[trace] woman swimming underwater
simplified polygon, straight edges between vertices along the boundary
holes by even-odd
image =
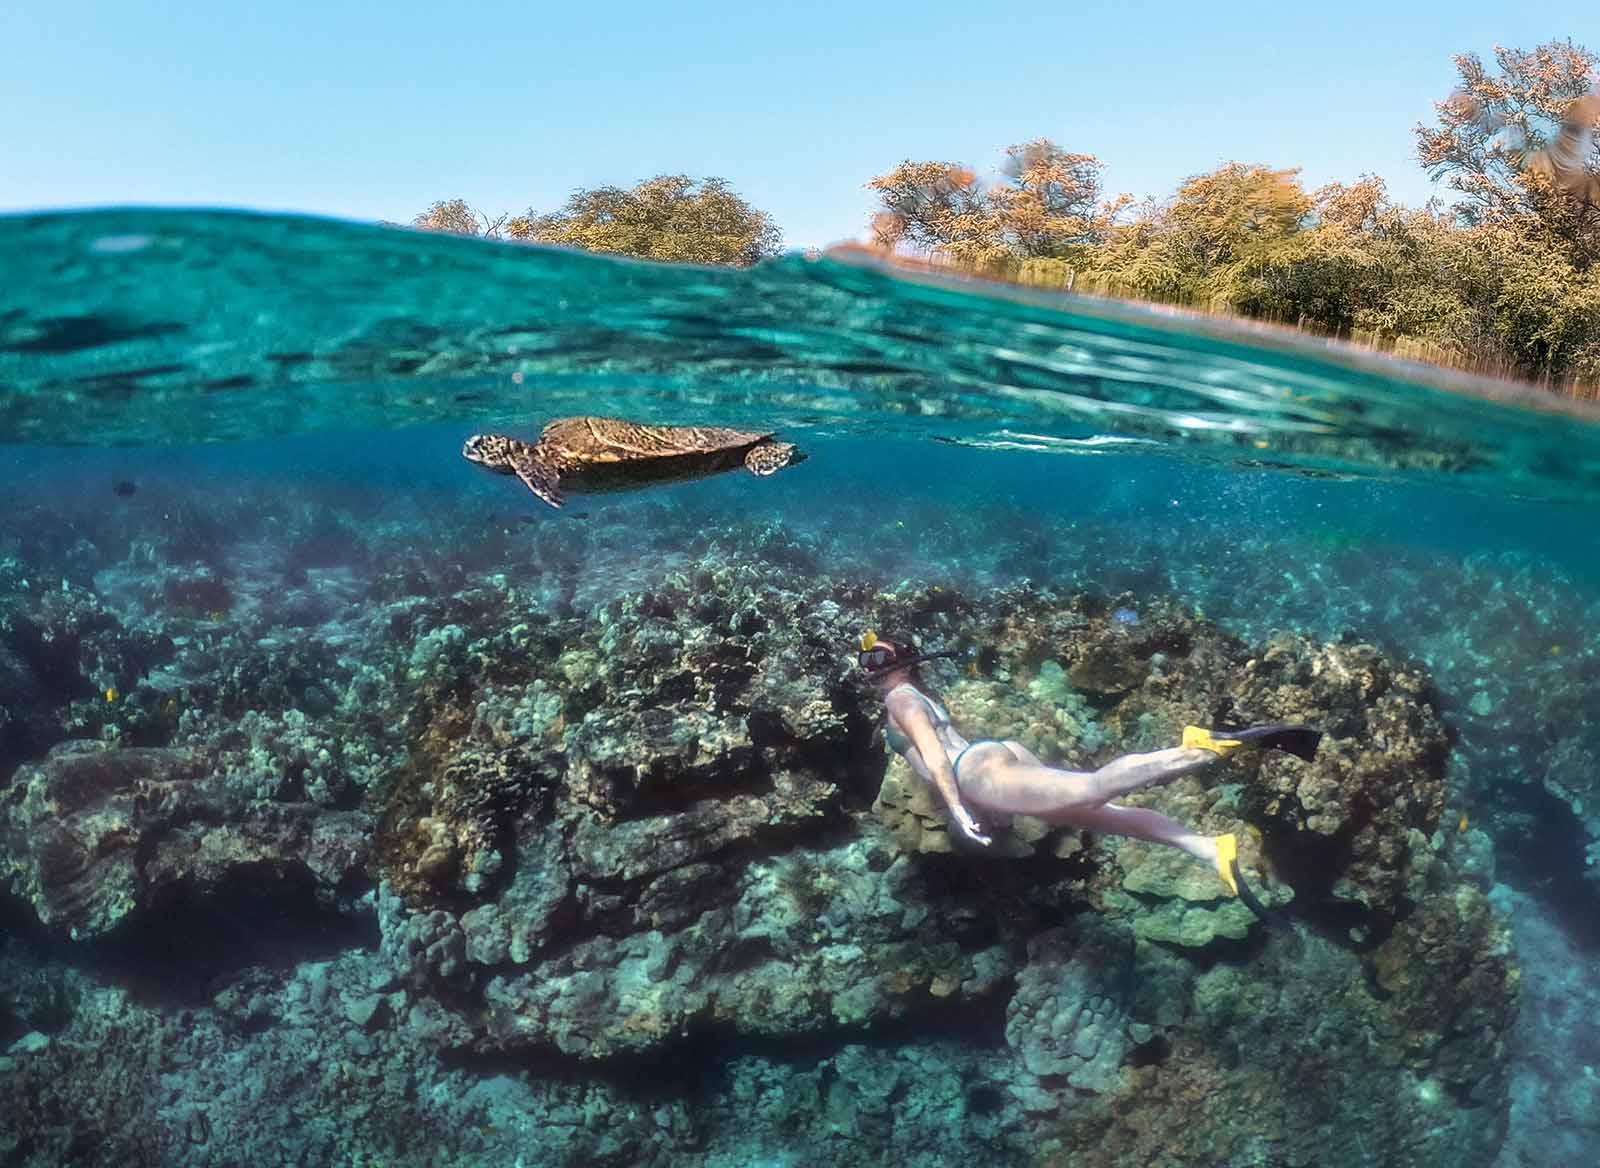
[[[1059,825],[1169,845],[1211,864],[1230,891],[1259,913],[1260,906],[1241,883],[1235,835],[1205,836],[1152,809],[1119,806],[1111,800],[1149,786],[1163,784],[1205,767],[1245,747],[1280,749],[1308,760],[1314,757],[1322,732],[1303,725],[1274,725],[1224,732],[1186,726],[1180,747],[1120,757],[1089,773],[1048,767],[1017,741],[988,739],[969,741],[955,729],[947,710],[920,675],[918,666],[932,656],[919,653],[906,640],[885,640],[868,631],[861,639],[857,661],[885,702],[887,743],[941,796],[959,832],[982,846],[992,842],[968,807],[1001,814],[1026,814]]]

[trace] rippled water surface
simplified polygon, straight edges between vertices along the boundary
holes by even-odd
[[[898,275],[852,256],[783,259],[748,272],[679,268],[311,219],[188,212],[112,211],[0,219],[0,1076],[29,1102],[0,1120],[0,1161],[156,1163],[1221,1164],[1589,1163],[1600,1148],[1600,983],[1592,973],[1600,890],[1600,420],[1537,390],[1431,370],[1289,335],[1143,307]],[[855,638],[890,621],[955,657],[932,670],[958,721],[1076,767],[1167,744],[1183,720],[1227,715],[1326,718],[1332,744],[1312,776],[1277,762],[1171,787],[1153,805],[1217,831],[1235,829],[1291,926],[1269,933],[1207,884],[1123,841],[1012,831],[987,853],[955,852],[870,739],[876,708],[851,675]],[[767,479],[733,474],[548,506],[459,457],[464,436],[487,429],[533,438],[548,419],[573,412],[778,431],[809,458]]]
[[[1543,395],[1209,321],[1067,296],[1013,294],[995,298],[956,283],[899,281],[870,264],[790,257],[748,272],[663,267],[316,220],[217,214],[120,212],[0,220],[5,289],[0,295],[0,440],[100,445],[232,439],[360,426],[394,427],[469,417],[515,421],[551,411],[631,412],[673,419],[688,406],[699,417],[1070,451],[1110,434],[1228,458],[1361,473],[1423,469],[1487,480],[1496,488],[1581,498],[1600,480],[1596,431]],[[1493,398],[1541,408],[1535,413],[1491,403]]]

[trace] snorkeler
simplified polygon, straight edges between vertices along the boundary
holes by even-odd
[[[1267,915],[1242,882],[1237,860],[1237,838],[1233,834],[1205,836],[1152,809],[1119,806],[1111,800],[1149,786],[1163,784],[1200,769],[1247,746],[1283,750],[1308,760],[1314,757],[1322,732],[1302,725],[1276,725],[1216,733],[1196,726],[1185,727],[1180,747],[1120,757],[1092,772],[1076,772],[1048,766],[1015,740],[980,739],[969,742],[954,728],[948,711],[921,677],[917,666],[930,658],[949,654],[921,654],[905,640],[891,641],[869,632],[861,638],[857,662],[883,697],[886,711],[885,735],[889,745],[907,761],[913,771],[938,792],[959,832],[982,846],[992,842],[968,806],[1000,814],[1028,814],[1053,824],[1169,845],[1213,865],[1225,885],[1259,915]]]

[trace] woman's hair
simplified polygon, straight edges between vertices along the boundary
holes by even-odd
[[[876,637],[878,644],[886,642],[895,650],[895,661],[882,667],[882,671],[904,668],[908,671],[911,684],[927,697],[943,705],[942,700],[935,689],[928,683],[921,670],[922,661],[917,659],[922,656],[913,638],[908,634],[894,630]],[[907,665],[898,665],[899,661],[910,661]]]

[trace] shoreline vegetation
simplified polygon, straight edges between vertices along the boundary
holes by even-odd
[[[1457,196],[1415,208],[1394,203],[1379,175],[1306,189],[1296,169],[1233,161],[1186,180],[1166,199],[1106,195],[1101,160],[1041,138],[1009,147],[992,182],[967,163],[907,160],[866,182],[880,203],[862,244],[845,247],[906,268],[1139,303],[1280,326],[1416,362],[1526,382],[1562,397],[1600,400],[1600,56],[1570,41],[1550,41],[1531,50],[1496,48],[1492,68],[1471,53],[1454,58],[1460,84],[1415,131],[1419,163]],[[490,217],[457,198],[436,202],[412,221],[417,228],[488,238],[557,244],[654,260],[744,266],[780,254],[782,233],[769,215],[745,202],[723,179],[663,174],[628,189],[612,186],[576,191],[559,211]]]

